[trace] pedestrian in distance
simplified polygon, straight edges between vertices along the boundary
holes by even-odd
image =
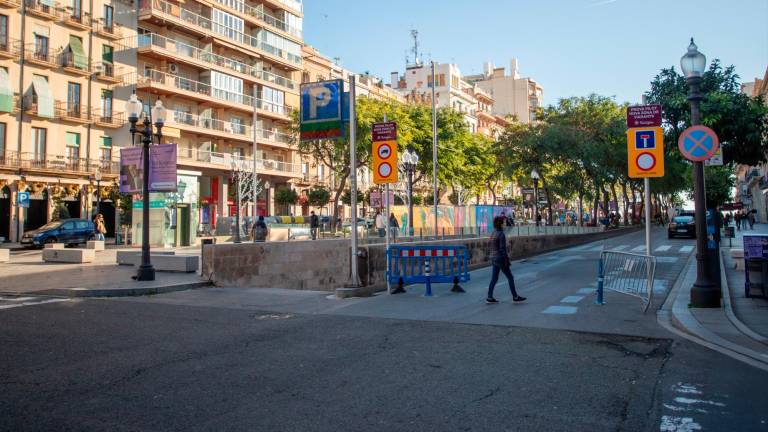
[[[734,216],[735,226],[736,226],[736,230],[739,231],[741,230],[741,225],[742,217],[740,212],[736,212]]]
[[[105,226],[104,219],[102,214],[98,214],[93,218],[94,228],[94,238],[99,241],[105,241],[106,228]]]
[[[508,281],[513,300],[515,302],[521,302],[527,299],[519,295],[516,290],[513,276],[510,269],[511,264],[507,249],[507,243],[503,228],[504,222],[503,218],[498,217],[493,219],[493,224],[494,230],[489,240],[490,255],[492,266],[492,277],[489,286],[486,301],[487,304],[495,304],[500,303],[493,296],[495,286],[498,280],[500,272],[504,274]]]
[[[399,229],[399,224],[396,217],[395,217],[394,213],[391,213],[389,219],[389,225],[392,235],[393,239],[397,238],[397,233]]]
[[[753,211],[750,211],[747,217],[748,222],[750,230],[754,230],[754,225],[756,221],[756,210],[751,210]]]
[[[314,213],[316,212],[312,211],[310,213],[310,230],[311,238],[312,240],[316,240],[318,235],[318,232],[320,224],[319,221],[319,217]]]
[[[378,232],[378,237],[383,238],[386,234],[386,232],[387,222],[384,215],[379,211],[377,211],[375,217],[375,225]]]
[[[266,242],[269,232],[268,228],[266,224],[263,216],[259,216],[257,221],[253,224],[253,234],[252,234],[254,242]]]

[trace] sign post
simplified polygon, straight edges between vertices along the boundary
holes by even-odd
[[[372,127],[372,132],[374,184],[385,184],[386,208],[385,218],[386,224],[386,258],[387,272],[389,271],[390,259],[389,249],[390,245],[391,228],[389,225],[389,218],[391,201],[390,196],[390,183],[394,183],[398,181],[398,175],[397,162],[398,158],[397,135],[397,124],[394,122],[387,122],[388,118],[385,113],[383,123],[375,123]],[[391,295],[391,285],[387,276],[387,292]]]
[[[627,134],[628,174],[630,178],[644,178],[645,224],[646,256],[651,256],[652,249],[651,244],[651,201],[650,178],[663,177],[665,173],[663,137],[663,130],[661,126],[661,105],[656,105],[628,106],[627,113],[627,123],[628,127]],[[648,290],[652,289],[653,280],[650,266],[648,266]],[[651,293],[649,292],[649,301]]]

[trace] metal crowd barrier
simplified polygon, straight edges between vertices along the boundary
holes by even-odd
[[[644,303],[644,312],[646,312],[652,303],[653,285],[655,277],[656,257],[648,255],[614,251],[603,251],[599,262],[598,279],[597,304],[604,304],[603,294],[605,289],[641,298]]]
[[[398,283],[398,288],[392,292],[393,294],[405,292],[404,285],[414,283],[426,283],[425,296],[432,296],[431,282],[444,283],[453,282],[452,292],[465,292],[458,283],[470,281],[469,266],[469,249],[465,246],[419,246],[391,245],[388,251],[389,258],[389,266],[387,270],[387,276],[390,283]]]

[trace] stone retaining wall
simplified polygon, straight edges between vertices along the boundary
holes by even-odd
[[[202,261],[202,273],[205,278],[210,278],[217,286],[228,287],[280,288],[304,290],[320,290],[332,292],[347,285],[350,273],[349,240],[334,240],[229,244],[206,245],[203,250]],[[509,250],[514,260],[554,250],[625,234],[637,230],[637,227],[585,234],[549,235],[509,238]],[[384,243],[359,246],[363,256],[359,260],[359,272],[363,288],[355,291],[347,291],[347,295],[368,295],[385,288],[386,256]],[[467,245],[471,254],[470,269],[485,267],[489,263],[487,237],[410,243],[416,245]]]

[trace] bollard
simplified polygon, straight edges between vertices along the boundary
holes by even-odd
[[[404,288],[404,282],[402,277],[400,277],[398,281],[398,285],[396,289],[394,290],[393,290],[391,294],[399,294],[404,293],[406,292]]]
[[[426,278],[426,290],[424,296],[427,297],[431,297],[432,295],[430,271],[430,259],[426,259],[425,261],[425,265],[424,274]]]
[[[599,305],[604,305],[603,289],[604,279],[604,272],[603,259],[601,254],[598,266],[598,277],[597,298],[595,303]]]
[[[465,291],[459,284],[459,279],[458,277],[454,277],[453,282],[453,286],[451,290],[452,292],[461,293],[465,293]]]

